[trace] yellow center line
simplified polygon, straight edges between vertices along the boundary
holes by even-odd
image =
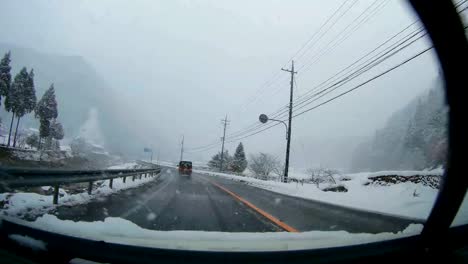
[[[278,226],[289,232],[299,232],[298,230],[281,221],[275,217],[261,209],[256,206],[250,202],[238,195],[224,187],[214,182],[207,179],[204,180],[206,180],[217,187],[235,198],[266,218],[277,225]]]

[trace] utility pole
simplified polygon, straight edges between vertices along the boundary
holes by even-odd
[[[290,86],[290,90],[289,111],[289,119],[288,123],[287,142],[286,152],[285,165],[283,182],[288,182],[288,178],[289,160],[290,149],[291,135],[291,123],[292,119],[293,101],[293,92],[294,78],[294,74],[298,74],[294,70],[294,61],[292,61],[291,67],[290,71],[289,69],[284,69],[282,68],[281,70],[291,73]]]
[[[223,167],[224,153],[224,146],[225,140],[226,128],[229,122],[228,118],[227,120],[227,115],[226,115],[224,120],[221,121],[224,127],[222,141],[222,146],[220,158],[221,158],[220,163],[220,171],[223,171]]]
[[[184,134],[182,137],[181,143],[181,147],[180,160],[181,162],[183,159],[184,144]]]

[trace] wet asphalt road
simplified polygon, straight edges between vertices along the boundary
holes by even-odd
[[[217,186],[221,186],[238,196],[246,200],[259,209],[299,231],[310,231],[314,230],[331,231],[343,230],[354,233],[398,232],[416,221],[350,209],[329,204],[287,196],[250,186],[244,183],[223,178],[193,173],[191,177],[179,175],[175,169],[169,168],[164,168],[160,176],[152,182],[140,187],[121,191],[101,199],[96,199],[87,204],[71,206],[61,206],[54,212],[60,219],[80,221],[96,221],[103,220],[107,217],[120,217],[128,220],[146,229],[161,230],[193,230],[235,232],[267,232],[284,231],[284,229]]]

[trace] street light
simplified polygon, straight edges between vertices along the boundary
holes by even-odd
[[[285,126],[286,130],[286,140],[288,140],[288,127],[286,123],[282,120],[273,119],[269,118],[266,114],[261,114],[259,117],[259,121],[262,123],[267,123],[269,121],[273,121],[282,123]]]
[[[288,131],[288,126],[285,121],[281,120],[273,119],[269,118],[266,114],[261,114],[259,117],[259,121],[264,124],[268,122],[269,121],[273,121],[281,123],[285,126],[286,130],[286,140],[287,142],[289,138]],[[284,176],[284,180],[287,181],[288,173],[289,158],[289,152],[287,149],[286,154],[285,163]]]

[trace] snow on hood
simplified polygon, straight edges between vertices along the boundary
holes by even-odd
[[[109,217],[103,221],[87,222],[76,222],[68,220],[61,220],[53,215],[46,214],[32,222],[15,219],[8,219],[24,225],[35,228],[56,233],[88,239],[113,243],[143,246],[157,248],[211,251],[265,251],[292,250],[333,247],[373,242],[410,236],[419,234],[424,226],[417,224],[411,224],[403,231],[396,233],[384,233],[374,234],[360,233],[356,234],[343,231],[313,231],[298,233],[278,232],[256,233],[240,233],[193,231],[157,231],[144,229],[129,221],[121,218]]]

